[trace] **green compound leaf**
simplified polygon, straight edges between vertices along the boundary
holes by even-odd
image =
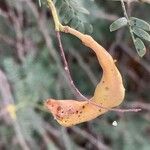
[[[72,8],[69,8],[65,14],[63,14],[62,19],[65,24],[68,24],[74,16],[74,12]]]
[[[70,6],[74,9],[76,13],[80,13],[89,14],[89,11],[85,8],[84,7],[83,1],[75,0],[64,0],[68,2]]]
[[[117,30],[122,27],[127,25],[127,19],[125,17],[121,17],[123,18],[120,18],[113,22],[110,26],[110,30],[111,32]]]
[[[60,7],[59,11],[59,15],[61,19],[61,21],[63,21],[64,22],[63,18],[64,20],[65,15],[66,15],[70,12],[70,8],[68,4],[69,3],[62,3],[64,4]],[[66,20],[67,18],[65,20],[65,21],[68,22],[68,20]],[[73,13],[72,15],[74,15]],[[72,16],[71,17],[72,19]]]
[[[149,31],[150,31],[150,24],[143,20],[135,17],[130,17],[130,24],[131,26],[135,26],[144,30]]]
[[[79,31],[83,33],[85,33],[85,31],[84,24],[81,22],[79,22],[79,24],[77,28],[75,28]]]
[[[63,5],[64,4],[66,3],[62,0],[57,0],[55,4],[55,5],[57,9],[57,10],[61,10],[60,9]]]
[[[90,24],[85,22],[84,24],[85,32],[89,34],[91,34],[93,31],[93,26]]]
[[[70,23],[71,27],[75,28],[75,29],[79,26],[81,21],[80,20],[76,15],[71,21]]]
[[[135,46],[136,49],[139,56],[142,57],[144,56],[146,52],[146,48],[144,44],[141,39],[137,38],[136,38],[134,42]]]
[[[150,35],[145,31],[144,30],[137,27],[133,27],[132,29],[135,34],[145,40],[150,41]]]
[[[84,18],[84,14],[88,15],[89,13],[89,11],[85,8],[84,7],[84,6],[82,1],[74,0],[56,0],[55,3],[55,5],[57,9],[59,15],[62,23],[63,24],[67,25],[67,24],[76,29],[84,33],[92,33],[93,29],[92,25],[85,21],[86,20],[82,18]]]

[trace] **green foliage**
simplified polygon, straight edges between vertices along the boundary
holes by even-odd
[[[134,34],[145,40],[150,41],[150,37],[149,33],[145,32],[148,31],[150,31],[150,24],[145,21],[142,19],[141,19],[134,17],[128,17],[125,6],[123,1],[121,0],[121,4],[124,14],[125,17],[120,18],[113,22],[110,26],[110,31],[114,31],[119,29],[123,27],[124,26],[128,25],[130,32],[131,35],[136,49],[139,56],[142,57],[144,56],[146,52],[146,48],[144,44],[141,39],[137,38],[135,40]]]
[[[85,15],[89,15],[89,11],[85,8],[84,9],[84,5],[82,1],[72,0],[56,0],[56,1],[55,5],[58,11],[58,13],[62,21],[62,23],[67,24],[74,28],[79,30],[80,31],[84,33],[92,33],[93,30],[92,25],[87,22],[85,18]]]
[[[115,31],[127,25],[129,26],[130,32],[136,49],[139,56],[142,57],[144,56],[146,52],[146,48],[144,44],[141,39],[137,38],[135,40],[134,34],[139,37],[147,41],[150,41],[150,37],[149,33],[145,32],[148,31],[150,31],[150,25],[145,21],[141,19],[134,17],[130,17],[128,21],[127,18],[123,17],[121,18],[120,18],[114,21],[110,26],[110,28],[109,26],[111,32],[114,31]]]
[[[130,24],[132,28],[133,33],[137,36],[147,41],[150,41],[150,37],[149,33],[145,32],[148,31],[150,31],[150,24],[149,24],[145,21],[141,19],[134,17],[130,17],[129,22],[130,20]],[[137,38],[134,40],[133,39],[135,47],[139,56],[142,57],[144,56],[146,52],[146,48],[144,44],[141,39]]]
[[[133,27],[132,29],[134,34],[135,34],[145,40],[149,41],[150,43],[150,35],[145,31],[144,30],[137,27]]]

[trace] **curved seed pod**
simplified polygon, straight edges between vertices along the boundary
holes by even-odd
[[[112,108],[119,105],[123,100],[124,98],[125,90],[122,82],[122,78],[110,54],[91,37],[91,36],[83,34],[80,32],[67,26],[68,27],[65,27],[63,32],[69,33],[77,37],[82,41],[84,45],[90,48],[96,53],[99,63],[101,66],[103,70],[103,74],[102,78],[100,82],[96,87],[94,95],[92,99],[88,101],[74,100],[58,100],[50,99],[45,102],[45,105],[53,115],[58,122],[59,123],[64,126],[70,126],[91,120],[104,113],[108,111],[109,108]],[[91,104],[93,103],[97,104],[95,105]]]
[[[124,97],[125,91],[120,73],[116,66],[112,57],[105,49],[94,40],[91,36],[83,34],[76,30],[69,27],[65,27],[65,32],[69,33],[77,37],[82,41],[84,45],[90,48],[96,53],[99,63],[101,66],[103,70],[103,74],[102,78],[100,82],[97,86],[95,90],[93,101],[100,104],[101,105],[105,106],[105,104],[106,104],[108,108],[110,104],[110,107],[114,107],[119,105],[122,101]]]

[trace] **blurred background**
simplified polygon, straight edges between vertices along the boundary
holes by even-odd
[[[1,0],[0,3],[0,149],[3,150],[94,150],[150,150],[150,44],[144,40],[147,49],[147,53],[142,59],[137,54],[129,32],[127,27],[121,29],[115,32],[109,32],[109,26],[113,21],[124,15],[121,6],[120,1],[104,0],[84,0],[80,1],[74,0],[60,0],[54,1],[59,12],[60,18],[63,24],[68,24],[82,32],[90,34],[109,51],[113,58],[117,60],[117,65],[123,77],[124,83],[126,90],[126,96],[121,108],[142,108],[142,111],[137,113],[131,112],[127,113],[109,112],[89,122],[83,123],[73,127],[65,128],[59,125],[47,111],[43,106],[44,100],[51,97],[57,99],[75,99],[76,95],[70,85],[69,81],[66,77],[57,41],[52,17],[47,5],[46,0],[41,0],[42,4],[41,8],[38,0]],[[99,65],[95,54],[81,44],[79,40],[71,36],[62,33],[61,38],[72,77],[76,85],[85,96],[89,96],[93,95],[94,90],[101,77],[102,71]],[[145,2],[133,0],[133,3],[127,3],[126,7],[129,15],[140,18],[150,23],[150,6],[149,1]],[[112,124],[113,121],[117,121],[119,126],[115,127]],[[65,6],[70,8],[70,13],[66,12]],[[70,19],[65,18],[69,18],[66,14],[70,15]]]

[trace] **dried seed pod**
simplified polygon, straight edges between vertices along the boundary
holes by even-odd
[[[112,57],[111,56],[105,49],[94,40],[91,36],[83,34],[80,32],[67,26],[66,25],[63,32],[72,34],[73,35],[77,37],[82,41],[84,45],[90,48],[96,53],[99,63],[101,66],[103,70],[103,75],[101,80],[96,87],[93,98],[88,101],[78,100],[60,100],[50,99],[48,100],[44,103],[46,108],[48,108],[50,112],[51,112],[58,122],[60,124],[67,127],[91,120],[102,114],[103,114],[109,110],[107,109],[112,108],[118,106],[123,100],[124,99],[125,91],[120,73],[117,68]],[[93,105],[94,102],[97,105]]]

